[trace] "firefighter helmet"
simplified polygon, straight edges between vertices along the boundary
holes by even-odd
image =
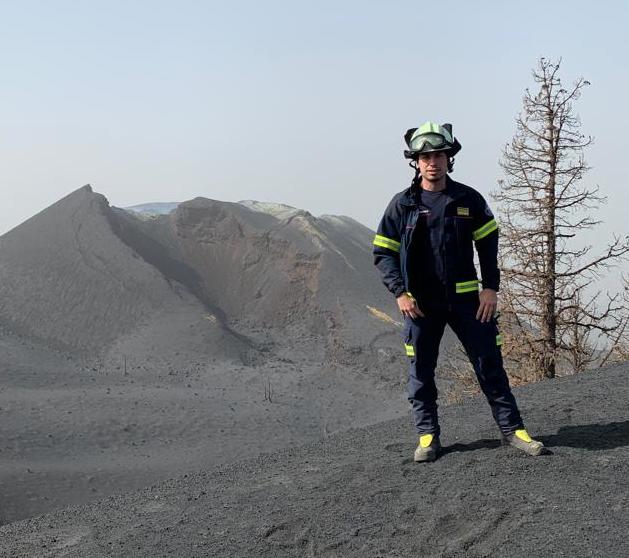
[[[452,125],[448,123],[441,125],[428,121],[423,124],[418,128],[412,128],[408,130],[404,136],[405,141],[409,149],[404,151],[405,158],[410,159],[416,159],[419,154],[431,152],[445,152],[448,158],[452,157],[461,150],[461,145],[452,133]]]

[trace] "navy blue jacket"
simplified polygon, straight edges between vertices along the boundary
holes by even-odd
[[[473,244],[478,252],[483,287],[498,290],[500,277],[497,261],[498,239],[498,226],[490,209],[481,194],[471,187],[455,181],[447,175],[446,202],[442,224],[440,250],[430,254],[422,253],[421,235],[427,234],[425,216],[419,203],[420,183],[415,180],[410,187],[394,196],[385,211],[373,242],[374,263],[381,272],[383,283],[396,298],[405,292],[410,292],[419,301],[430,300],[430,293],[422,291],[421,263],[427,258],[442,257],[446,278],[446,296],[449,303],[478,296],[479,283],[474,261]]]

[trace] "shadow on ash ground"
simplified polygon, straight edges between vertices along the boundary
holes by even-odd
[[[627,415],[629,364],[600,371],[527,386],[515,390],[529,428],[543,440],[552,452],[540,458],[531,458],[500,446],[484,400],[476,399],[441,409],[446,453],[435,463],[418,465],[411,461],[414,440],[408,420],[397,420],[339,434],[325,441],[251,459],[172,480],[135,492],[0,527],[0,555],[17,557],[184,556],[321,556],[330,557],[423,556],[438,557],[471,556],[629,556],[626,531],[629,520],[629,422]]]

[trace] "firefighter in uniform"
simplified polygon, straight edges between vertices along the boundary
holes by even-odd
[[[440,342],[446,323],[452,328],[464,347],[505,443],[535,456],[544,452],[544,444],[531,438],[525,428],[503,366],[500,346],[502,342],[496,319],[497,294],[500,276],[497,264],[498,226],[489,207],[479,191],[449,178],[454,156],[462,147],[453,135],[451,125],[426,122],[422,126],[408,130],[404,139],[409,149],[403,153],[417,171],[410,187],[394,196],[385,211],[374,240],[374,261],[388,290],[394,295],[405,319],[404,342],[406,353],[410,360],[408,395],[419,440],[414,457],[415,461],[433,461],[441,451],[437,404],[437,392],[434,375]],[[482,281],[481,290],[474,262],[474,245],[478,255]]]

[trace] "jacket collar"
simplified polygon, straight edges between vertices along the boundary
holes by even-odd
[[[413,181],[410,187],[403,191],[400,201],[401,204],[407,206],[418,206],[420,199],[421,181],[421,177],[418,179]],[[459,183],[453,180],[446,174],[446,194],[449,199],[448,203],[457,199],[464,195],[465,192]]]

